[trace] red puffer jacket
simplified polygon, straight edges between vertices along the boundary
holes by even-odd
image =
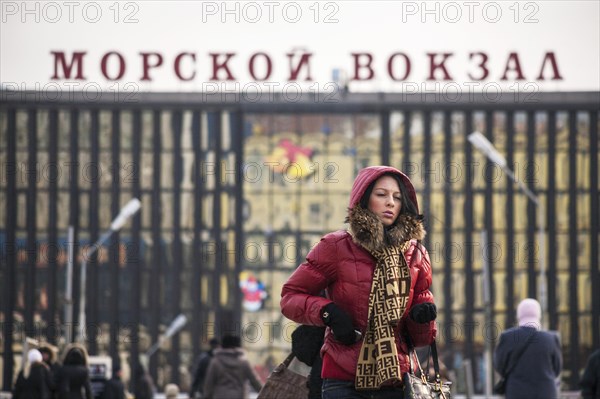
[[[298,267],[282,288],[281,309],[285,317],[302,324],[322,326],[321,309],[332,301],[352,317],[354,326],[364,334],[367,327],[369,308],[369,299],[376,260],[367,249],[383,245],[383,237],[375,233],[364,242],[357,238],[365,235],[355,233],[361,228],[361,233],[383,231],[376,218],[357,204],[370,183],[384,173],[392,172],[402,178],[408,189],[411,201],[417,205],[413,186],[405,175],[393,168],[385,167],[372,167],[358,175],[352,190],[349,218],[351,234],[347,231],[337,231],[324,236],[308,255],[305,262]],[[398,242],[411,241],[404,254],[411,276],[411,285],[407,306],[395,332],[400,367],[403,373],[409,369],[406,343],[404,337],[408,334],[415,347],[429,345],[436,337],[436,321],[420,325],[409,318],[410,309],[416,304],[433,301],[433,296],[429,289],[432,279],[430,259],[425,248],[418,242],[425,234],[420,221],[409,217],[400,216],[398,222]],[[322,352],[323,360],[322,377],[343,380],[354,380],[362,340],[348,347],[335,339],[329,328],[327,328]],[[327,298],[319,296],[326,288]]]
[[[309,254],[306,262],[299,266],[283,287],[281,304],[282,312],[287,318],[302,324],[324,326],[320,315],[322,307],[333,301],[353,318],[354,326],[364,334],[367,324],[369,305],[368,301],[375,264],[374,259],[368,251],[355,243],[347,231],[338,231],[325,236]],[[436,334],[435,322],[424,324],[415,323],[408,315],[411,307],[416,304],[426,302],[433,302],[433,296],[429,290],[431,282],[431,268],[428,254],[422,245],[417,248],[417,242],[413,240],[404,255],[409,266],[411,275],[411,286],[408,306],[397,328],[396,337],[401,337],[407,332],[415,346],[425,346],[432,342]],[[356,366],[362,342],[347,346],[335,340],[328,327],[326,332],[325,343],[322,350],[323,360],[322,378],[331,378],[345,380],[355,380]],[[409,369],[406,342],[398,342],[400,368],[404,374]],[[328,298],[317,296],[328,286]]]

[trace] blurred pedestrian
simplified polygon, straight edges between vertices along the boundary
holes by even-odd
[[[505,395],[506,399],[553,399],[558,398],[558,380],[562,365],[562,358],[559,337],[555,332],[541,331],[541,307],[537,300],[529,298],[519,302],[517,310],[518,327],[513,327],[502,333],[494,354],[494,366],[497,372],[506,379],[506,388]]]
[[[91,386],[88,365],[87,350],[82,346],[74,343],[66,348],[63,364],[59,369],[56,377],[58,394],[60,399],[92,399],[93,396]]]
[[[26,362],[22,370],[19,372],[13,393],[13,399],[51,399],[52,389],[53,384],[48,366],[42,361],[42,355],[38,349],[32,349],[28,351]]]
[[[57,356],[56,347],[49,344],[44,344],[39,347],[39,350],[42,355],[43,361],[49,368],[52,385],[52,398],[57,398],[58,394],[56,382],[56,378],[61,365],[57,361]]]
[[[193,379],[192,386],[190,392],[190,397],[193,399],[197,397],[201,398],[203,393],[205,377],[211,360],[214,355],[214,351],[220,347],[220,342],[218,338],[213,338],[209,340],[210,349],[200,354],[200,355],[196,361],[193,370]]]
[[[397,169],[387,166],[371,166],[361,170],[355,179],[351,191],[346,221],[349,225],[347,230],[340,230],[327,234],[313,248],[283,286],[281,296],[281,310],[285,316],[296,322],[308,325],[327,326],[322,351],[323,398],[362,398],[365,394],[373,398],[395,397],[402,398],[402,377],[409,370],[407,337],[414,346],[427,346],[435,340],[437,311],[430,288],[432,281],[432,270],[428,252],[420,241],[424,238],[423,215],[419,213],[416,193],[410,178]],[[327,299],[319,295],[324,289],[327,293]]]
[[[141,363],[137,367],[134,377],[134,395],[135,399],[152,399],[156,390],[153,382],[152,378]]]
[[[588,359],[587,365],[582,376],[580,381],[581,393],[582,399],[600,399],[600,348],[591,354]]]
[[[112,378],[107,381],[104,389],[102,399],[126,399],[125,389],[124,385],[122,381],[122,371],[121,366],[119,360],[113,362],[112,369]]]
[[[250,363],[246,357],[245,351],[241,347],[241,342],[239,336],[229,335],[222,336],[222,348],[214,350],[214,355],[209,365],[206,376],[204,386],[204,398],[213,399],[243,399],[248,398],[248,393],[246,387],[247,380],[257,392],[263,387]]]
[[[180,391],[178,386],[175,384],[171,383],[166,385],[165,390],[165,395],[166,399],[176,399]]]

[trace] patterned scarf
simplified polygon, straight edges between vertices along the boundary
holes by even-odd
[[[403,254],[411,242],[406,240],[402,245],[387,246],[381,249],[370,249],[371,254],[377,259],[369,300],[368,324],[361,349],[357,366],[355,384],[356,389],[379,389],[383,384],[396,381],[401,382],[402,378],[394,334],[394,330],[406,309],[410,291],[411,281],[409,269]]]

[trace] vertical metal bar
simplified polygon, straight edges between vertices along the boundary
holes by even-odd
[[[483,299],[485,311],[485,323],[486,329],[492,325],[493,317],[492,294],[492,281],[493,277],[490,264],[489,250],[485,249],[482,252],[483,263],[482,267],[483,275]],[[493,367],[492,360],[493,344],[492,340],[484,336],[484,353],[483,357],[484,361],[484,369],[483,376],[485,381],[484,390],[486,398],[491,396],[492,392]],[[488,232],[484,229],[481,233],[481,237],[480,242],[485,243],[490,242],[487,236]]]
[[[579,378],[579,350],[574,348],[579,348],[579,313],[577,293],[578,281],[578,240],[577,217],[577,140],[578,133],[577,126],[577,115],[576,111],[569,111],[569,194],[568,199],[569,260],[568,264],[569,268],[569,310],[570,328],[569,347],[572,348],[570,363],[564,367],[570,370],[569,386],[573,389],[577,386]]]
[[[172,308],[173,318],[177,317],[181,312],[181,283],[180,278],[182,270],[181,216],[181,186],[183,175],[183,163],[181,147],[182,123],[182,113],[179,109],[172,112],[173,152],[173,230],[172,255],[173,262],[171,273],[172,278],[171,285],[171,293],[170,297]],[[171,381],[179,385],[179,370],[180,334],[175,334],[171,339],[171,350],[169,356],[169,363],[171,367]]]
[[[452,241],[453,213],[454,210],[452,205],[453,189],[450,178],[447,175],[444,180],[444,217],[445,221],[444,226],[444,254],[443,258],[444,266],[444,279],[443,292],[444,302],[443,306],[444,310],[444,324],[448,326],[452,325],[452,302],[450,299],[452,295],[452,270],[453,262],[451,262],[453,245]],[[452,130],[451,126],[452,116],[452,112],[448,111],[444,115],[444,164],[447,169],[452,165]],[[453,353],[453,344],[451,338],[445,341],[447,353]]]
[[[27,337],[33,337],[35,333],[34,319],[36,295],[36,257],[37,253],[36,230],[36,210],[37,188],[37,118],[35,109],[29,109],[27,114],[28,118],[28,151],[27,174],[28,187],[27,188],[26,214],[27,244],[27,263],[25,285],[25,332]]]
[[[139,357],[140,353],[139,342],[139,326],[141,322],[140,316],[142,311],[141,302],[141,291],[142,271],[144,264],[141,242],[142,215],[133,218],[132,223],[132,232],[131,251],[128,255],[133,267],[133,276],[131,296],[132,312],[130,323],[132,341],[131,344],[131,361],[133,371],[137,370],[139,366]],[[133,113],[132,159],[133,165],[132,196],[143,202],[141,187],[141,158],[142,148],[141,144],[142,140],[141,111],[136,109]]]
[[[494,213],[494,199],[493,194],[494,184],[493,171],[495,164],[488,160],[486,161],[485,180],[485,199],[484,224],[486,232],[486,242],[481,243],[487,248],[484,253],[487,258],[487,263],[492,276],[496,269],[496,265],[491,251],[492,245],[494,242],[494,221],[493,217]],[[490,142],[494,143],[494,130],[493,111],[486,111],[485,116],[485,135]],[[494,289],[494,284],[491,284],[490,289],[490,294],[491,318],[494,319],[494,298],[495,294]],[[477,369],[475,371],[477,374]]]
[[[13,313],[15,309],[15,289],[17,280],[16,275],[17,270],[16,257],[16,230],[18,205],[16,187],[17,170],[16,155],[16,143],[17,139],[16,124],[16,110],[10,107],[7,111],[7,144],[6,148],[7,154],[6,183],[7,190],[6,205],[6,279],[3,284],[3,295],[4,321],[2,325],[3,339],[4,343],[3,348],[3,391],[12,391],[14,362],[13,355],[13,331],[15,330]]]
[[[221,143],[222,134],[221,121],[221,113],[216,111],[212,111],[208,113],[209,145],[209,150],[214,151],[214,169],[215,173],[213,195],[213,235],[215,242],[215,249],[214,268],[212,282],[212,307],[215,312],[215,324],[218,332],[224,322],[223,318],[220,300],[221,272],[221,264],[223,248],[221,225],[221,162],[222,158]]]
[[[109,322],[110,330],[109,353],[112,358],[118,357],[119,332],[120,322],[119,307],[120,297],[119,293],[120,271],[120,235],[119,231],[115,231],[110,238],[109,257],[110,283]],[[116,108],[112,113],[111,146],[112,179],[111,190],[111,218],[118,216],[121,207],[120,202],[120,195],[121,191],[120,186],[120,139],[121,135],[120,122],[120,111]]]
[[[411,163],[411,138],[410,134],[412,121],[412,113],[409,111],[404,111],[404,124],[403,147],[403,164],[401,165],[401,169],[409,178],[413,179],[412,172],[413,169]]]
[[[548,244],[547,248],[548,252],[548,306],[549,326],[550,330],[558,330],[558,303],[556,299],[557,273],[556,219],[555,216],[557,191],[556,184],[556,112],[551,110],[548,114],[548,144],[547,167],[547,187],[548,187],[546,216],[547,224],[547,238]]]
[[[99,110],[93,109],[90,115],[90,169],[88,167],[90,180],[89,207],[89,239],[90,245],[98,241],[100,232],[100,223],[99,219],[100,207],[100,184],[101,174],[99,132]],[[87,272],[89,276],[86,282],[86,291],[90,294],[86,305],[88,306],[86,320],[93,326],[99,325],[99,291],[98,251],[93,251],[95,252],[89,256]],[[98,352],[97,342],[98,328],[90,328],[88,332],[88,349],[90,354],[94,355]]]
[[[528,297],[533,298],[537,298],[537,274],[535,269],[536,263],[536,259],[542,254],[536,254],[536,247],[535,242],[537,212],[536,205],[533,201],[527,200],[527,229],[526,233],[527,239],[527,259],[528,281]],[[535,175],[535,113],[532,111],[527,111],[527,162],[525,182],[530,190],[534,193],[537,191],[535,185],[536,176]]]
[[[231,112],[230,123],[232,135],[232,144],[234,155],[234,162],[236,175],[235,178],[236,183],[234,187],[235,205],[234,214],[235,243],[236,259],[239,259],[244,252],[243,246],[245,242],[244,231],[243,199],[244,181],[244,166],[243,168],[244,157],[243,144],[244,146],[243,125],[244,116],[241,111]],[[242,318],[241,299],[241,293],[239,289],[234,290],[234,319],[237,323],[241,323]],[[240,261],[235,261],[235,270],[236,286],[239,286],[239,277],[242,270],[242,265]]]
[[[473,171],[471,167],[467,167],[466,173],[467,177],[467,184],[465,188],[465,203],[464,208],[465,230],[465,241],[470,248],[466,251],[464,276],[465,274],[465,297],[464,324],[466,328],[464,347],[465,359],[470,362],[474,362],[473,337],[473,329],[468,327],[473,326],[474,321],[473,317],[474,313],[474,301],[475,297],[474,290],[473,265],[475,243],[474,242],[474,221],[473,210],[474,204],[473,175]],[[468,166],[473,164],[473,160],[472,147],[467,139],[465,139],[465,162]],[[466,129],[465,134],[468,136],[473,130],[473,116],[470,110],[465,113],[465,125]]]
[[[69,193],[69,225],[73,227],[74,231],[73,252],[76,255],[79,251],[79,214],[80,210],[79,197],[79,164],[78,159],[79,149],[78,110],[72,109],[70,113],[70,160]],[[73,299],[74,303],[73,310],[75,314],[79,314],[79,300],[81,293],[79,284],[73,283]],[[75,264],[73,278],[73,282],[79,282],[81,273],[79,265],[77,262],[77,256],[74,260]],[[73,330],[70,336],[75,337],[75,330]],[[84,332],[87,330],[84,328]],[[79,319],[77,322],[80,323]]]
[[[46,336],[51,344],[57,344],[57,338],[56,334],[60,329],[54,325],[57,313],[57,290],[57,272],[58,242],[57,216],[58,192],[58,178],[57,174],[58,150],[58,135],[57,114],[56,110],[51,109],[48,116],[49,120],[48,161],[48,223],[47,228],[49,253],[48,258],[48,314],[47,319],[51,324],[48,329]],[[70,247],[73,243],[66,243]],[[68,330],[72,326],[67,326]]]
[[[589,191],[590,199],[591,218],[590,235],[590,270],[592,282],[592,291],[593,295],[592,306],[592,326],[596,326],[600,325],[600,271],[598,267],[600,263],[599,258],[598,241],[600,217],[599,191],[598,182],[599,177],[598,152],[598,111],[590,111],[590,131],[589,136],[590,146],[590,187]],[[593,340],[593,347],[596,348],[600,347],[600,329],[592,328]]]
[[[162,168],[161,155],[162,150],[161,129],[161,110],[153,110],[153,171],[152,194],[152,271],[150,277],[150,289],[148,293],[151,312],[150,323],[150,330],[151,342],[157,342],[159,338],[159,330],[161,310],[161,286],[160,282],[162,278],[162,247],[161,224],[161,213],[162,209],[161,196],[161,172]],[[149,370],[151,375],[156,379],[157,373],[157,359],[156,355],[150,358],[149,365]]]
[[[65,325],[70,326],[73,322],[73,302],[72,298],[73,278],[72,279],[74,265],[75,255],[73,251],[74,235],[74,230],[73,226],[69,226],[67,236],[67,251],[68,251],[66,267],[65,292],[64,298],[65,304],[65,310],[64,317]],[[65,330],[65,342],[69,343],[73,342],[73,338],[70,334],[70,329]]]
[[[390,165],[390,151],[391,147],[390,128],[390,112],[386,110],[380,113],[381,137],[381,144],[380,151],[381,155],[382,165]]]
[[[514,299],[515,293],[514,287],[515,275],[515,246],[519,245],[515,242],[514,209],[514,179],[506,178],[506,232],[505,285],[506,292],[505,297],[506,304],[505,321],[504,329],[515,325],[515,311],[516,307]],[[507,164],[510,169],[514,171],[514,155],[515,151],[514,144],[515,129],[514,120],[514,112],[510,109],[506,114],[506,130],[507,134],[506,141],[506,154]]]
[[[204,194],[204,183],[202,179],[202,166],[203,162],[201,144],[202,127],[201,118],[201,111],[197,110],[193,112],[192,121],[192,143],[194,155],[194,220],[192,272],[192,302],[193,306],[192,329],[192,337],[195,337],[192,342],[192,346],[195,360],[202,350],[200,336],[206,343],[207,337],[203,336],[202,326],[207,314],[203,311],[202,296],[202,278],[204,267],[204,254],[202,250],[202,240],[201,236],[203,225],[202,217]]]
[[[423,200],[420,209],[421,213],[425,215],[425,230],[432,232],[431,198],[431,183],[430,179],[431,165],[432,142],[431,121],[431,111],[426,111],[423,113],[424,125],[423,159],[421,176],[419,177],[424,180]],[[431,234],[425,235],[424,244],[426,248],[430,248]]]

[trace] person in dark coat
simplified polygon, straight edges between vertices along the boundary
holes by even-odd
[[[28,352],[27,361],[24,368],[20,372],[16,381],[12,399],[51,399],[52,383],[50,372],[48,367],[42,362],[42,355],[37,349],[33,349]]]
[[[121,381],[122,373],[120,362],[116,361],[117,362],[113,362],[112,373],[112,378],[106,382],[104,389],[102,399],[126,399],[124,383]]]
[[[213,338],[209,341],[210,349],[207,351],[202,353],[197,360],[193,372],[192,370],[193,380],[190,392],[190,398],[195,398],[195,395],[202,397],[205,378],[208,367],[216,349],[220,347],[220,342],[218,338]]]
[[[146,370],[142,364],[139,364],[135,372],[134,381],[134,395],[135,399],[152,399],[154,395],[155,391],[155,387],[151,376]]]
[[[307,382],[307,386],[309,390],[308,399],[322,399],[322,380],[321,376],[322,360],[320,353],[321,348],[324,342],[325,327],[303,325],[299,325],[294,331],[291,336],[292,340],[292,352],[297,359],[311,367]]]
[[[64,359],[63,364],[60,368],[56,376],[58,395],[60,399],[92,399],[93,397],[88,367],[87,352],[83,346],[75,344],[68,347]]]
[[[263,387],[256,373],[250,364],[241,346],[240,337],[231,335],[225,335],[222,339],[222,348],[216,350],[213,358],[210,362],[205,379],[204,390],[204,397],[208,399],[244,399],[248,398],[248,393],[246,387],[248,381],[257,392]]]
[[[588,359],[587,365],[582,376],[580,381],[581,395],[583,399],[600,399],[600,348],[592,353]]]
[[[41,346],[40,345],[39,350],[42,355],[44,364],[48,366],[50,373],[52,385],[52,393],[51,398],[57,398],[58,396],[56,381],[56,377],[60,368],[60,364],[57,362],[56,357],[55,347],[48,344],[45,344]]]
[[[537,300],[529,298],[520,302],[517,309],[518,327],[513,327],[502,333],[494,354],[494,369],[506,378],[505,399],[553,399],[558,398],[558,380],[562,365],[562,357],[559,337],[555,332],[541,331],[541,307]],[[524,348],[516,364],[512,365],[515,352],[520,352],[520,348]],[[510,370],[507,377],[506,370]]]

